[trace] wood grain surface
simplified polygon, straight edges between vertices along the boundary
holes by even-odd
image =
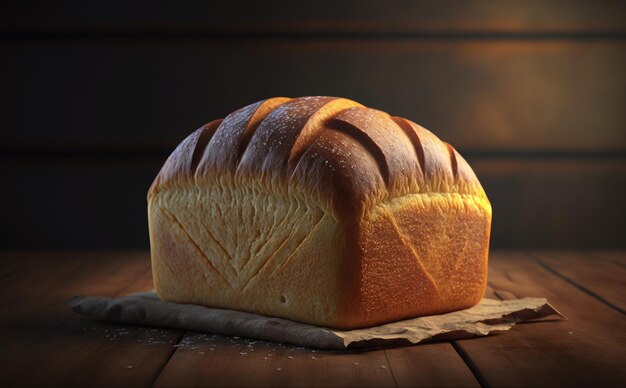
[[[494,289],[501,290],[518,297],[544,297],[567,317],[567,321],[522,324],[506,334],[485,338],[480,341],[458,341],[458,345],[472,362],[480,373],[481,381],[490,386],[617,386],[624,381],[624,371],[620,366],[626,359],[626,326],[623,313],[614,309],[592,295],[548,270],[530,255],[519,253],[494,253],[490,258],[489,283]],[[626,283],[616,285],[623,295],[626,290]],[[564,260],[562,266],[568,266],[568,262]],[[603,263],[595,263],[601,268]]]
[[[89,386],[239,386],[244,385],[277,386],[510,386],[617,386],[626,378],[622,365],[626,357],[626,326],[620,306],[625,304],[626,286],[611,257],[621,262],[625,256],[622,252],[501,251],[491,254],[488,296],[504,298],[528,296],[545,297],[569,319],[516,325],[510,332],[482,338],[403,347],[343,352],[298,348],[281,344],[195,332],[97,322],[76,315],[63,305],[64,301],[76,294],[112,296],[151,288],[148,254],[143,252],[83,252],[0,253],[0,302],[3,308],[0,314],[0,383],[4,385]]]

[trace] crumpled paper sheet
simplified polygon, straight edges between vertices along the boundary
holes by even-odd
[[[280,342],[294,345],[327,349],[342,349],[395,345],[409,345],[424,342],[457,339],[488,335],[493,332],[509,330],[516,322],[534,320],[551,316],[562,316],[543,298],[526,298],[499,301],[485,298],[476,306],[460,311],[399,321],[374,327],[345,331],[325,328],[278,318],[274,318],[240,311],[212,308],[196,305],[172,303],[160,300],[153,290],[117,298],[89,297],[78,296],[65,303],[75,311],[97,319],[121,323],[182,329]]]

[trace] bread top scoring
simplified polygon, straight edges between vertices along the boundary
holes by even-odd
[[[192,184],[200,186],[205,182],[233,187],[242,186],[301,196],[318,201],[321,206],[329,205],[337,216],[349,218],[366,211],[382,201],[413,194],[455,193],[486,198],[483,189],[471,168],[452,146],[440,140],[428,130],[409,120],[394,116],[347,99],[332,97],[302,97],[298,98],[272,98],[249,105],[230,114],[224,120],[215,120],[198,129],[183,141],[169,157],[151,187],[148,198],[174,185]]]

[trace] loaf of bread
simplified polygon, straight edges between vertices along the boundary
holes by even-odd
[[[472,306],[481,299],[486,285],[491,206],[472,169],[454,148],[414,122],[373,109],[347,99],[330,97],[306,97],[298,98],[271,98],[239,109],[222,120],[211,121],[190,135],[175,149],[156,178],[147,196],[154,285],[162,300],[246,311],[339,329],[365,327],[417,316],[443,313]]]

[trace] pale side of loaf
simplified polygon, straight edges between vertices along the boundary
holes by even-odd
[[[163,300],[247,311],[340,329],[364,327],[416,316],[435,314],[471,307],[481,299],[486,285],[491,206],[479,182],[469,165],[451,146],[413,122],[340,98],[327,97],[271,98],[237,110],[224,119],[210,122],[186,138],[169,157],[148,193],[149,225],[155,288]]]

